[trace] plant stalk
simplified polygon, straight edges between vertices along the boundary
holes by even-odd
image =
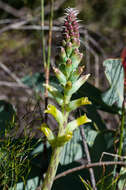
[[[85,151],[88,163],[89,164],[91,164],[91,160],[89,151],[88,146],[86,141],[86,137],[84,131],[84,130],[81,126],[80,128],[81,134],[84,148],[84,152]],[[92,185],[93,189],[93,190],[97,190],[96,185],[96,183],[94,173],[93,168],[89,168],[89,171]]]
[[[46,68],[46,62],[45,49],[45,42],[44,38],[45,40],[44,33],[44,28],[43,30],[44,24],[44,0],[41,0],[41,19],[42,33],[42,50],[43,60],[44,68]]]
[[[120,142],[118,151],[118,155],[121,156],[122,154],[123,144],[124,130],[125,116],[125,95],[124,98],[122,106],[122,110],[121,123],[120,135],[120,139],[119,142]],[[113,187],[113,190],[116,190],[117,182],[116,182]],[[115,172],[114,177],[115,177],[117,166],[115,166],[114,170]],[[117,156],[116,159],[115,157],[116,161],[118,161]]]
[[[51,190],[52,185],[55,177],[58,166],[60,159],[60,155],[62,148],[63,147],[58,147],[54,148],[54,149],[52,153],[50,163],[45,177],[44,182],[42,186],[42,189],[40,190]]]
[[[124,129],[125,115],[125,99],[124,99],[122,107],[122,112],[121,123],[121,127],[120,138],[120,142],[119,147],[118,154],[120,157],[122,153],[123,143]]]
[[[49,35],[48,46],[48,50],[47,65],[46,63],[44,67],[45,69],[45,74],[46,82],[45,97],[45,110],[47,109],[48,101],[48,91],[47,87],[49,83],[50,66],[51,58],[51,53],[52,39],[52,33],[53,19],[53,0],[50,0],[50,9],[51,13],[50,13],[49,28]],[[47,114],[45,114],[45,123],[47,123],[48,117],[47,119]]]
[[[53,19],[53,0],[50,0],[50,12],[51,10],[50,14],[49,27],[49,34],[48,47],[48,52],[47,65],[48,69],[50,69],[50,63],[51,57],[51,53],[52,39],[52,33]]]

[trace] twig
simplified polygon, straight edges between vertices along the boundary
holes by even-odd
[[[9,26],[5,27],[0,30],[0,34],[2,34],[2,33],[7,31],[10,30],[14,29],[17,30],[47,30],[48,31],[49,30],[49,26],[43,26],[43,27],[39,25],[33,25],[21,26],[25,24],[26,23],[19,22],[19,24],[17,23],[10,24]],[[54,26],[52,27],[52,31],[62,31],[62,29],[60,27]]]
[[[80,170],[94,167],[108,166],[111,165],[121,165],[126,166],[126,162],[119,161],[117,162],[112,161],[109,161],[105,162],[99,162],[83,165],[79,166],[68,170],[59,174],[55,177],[55,181],[56,180],[69,174]]]
[[[2,33],[7,31],[11,29],[15,29],[22,26],[23,25],[27,24],[30,20],[29,18],[28,20],[26,20],[14,23],[8,25],[4,27],[0,30],[0,34],[2,34]]]
[[[107,153],[109,152],[103,152],[101,156],[100,161],[101,162],[104,156],[104,155],[108,155],[113,157],[116,158],[120,158],[122,161],[122,159],[126,159],[126,156],[121,156],[117,154]]]
[[[31,90],[27,89],[26,90],[26,85],[24,85],[20,79],[13,73],[1,62],[0,63],[0,67],[9,75],[17,82],[18,86],[25,88],[27,93],[30,95],[31,95]],[[12,83],[11,86],[12,88]],[[5,83],[4,82],[4,84],[5,84]],[[7,86],[7,83],[6,84]]]
[[[0,81],[0,86],[6,86],[14,88],[20,88],[29,89],[29,87],[24,85],[13,82]]]
[[[13,7],[2,1],[0,1],[0,9],[2,9],[7,12],[11,14],[16,17],[20,17],[24,16],[24,13],[21,9],[21,11],[16,9]]]
[[[25,86],[17,76],[13,73],[1,62],[0,63],[0,67],[8,74],[20,85]]]
[[[6,24],[11,23],[18,20],[19,19],[0,19],[0,24],[3,25],[1,24]]]
[[[82,139],[83,144],[84,148],[84,152],[85,151],[88,163],[89,165],[91,162],[91,160],[88,148],[86,141],[85,132],[84,134],[84,130],[81,126],[80,128]],[[91,168],[89,168],[89,171],[92,185],[93,189],[93,190],[97,190],[96,185],[96,183],[93,169]]]

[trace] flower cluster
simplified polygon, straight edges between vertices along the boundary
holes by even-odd
[[[77,39],[79,42],[79,27],[78,23],[77,18],[78,11],[75,10],[71,8],[67,8],[69,9],[66,9],[66,16],[63,28],[63,31],[64,39],[68,42],[74,39]]]
[[[62,45],[60,55],[60,60],[58,60],[58,70],[54,68],[54,72],[55,72],[57,77],[61,78],[61,72],[60,72],[61,70],[63,74],[62,77],[62,81],[67,82],[63,84],[66,86],[66,88],[73,88],[71,87],[76,85],[73,85],[77,80],[83,71],[84,67],[85,66],[79,66],[80,61],[81,62],[83,55],[79,50],[80,45],[79,34],[79,26],[77,18],[78,11],[74,10],[76,9],[69,8],[67,9],[66,10],[66,16],[64,20],[63,31],[62,33],[63,35]],[[82,83],[81,83],[79,87],[81,86],[84,80],[81,80]],[[88,78],[89,75],[85,77]],[[63,76],[64,74],[64,78]],[[78,90],[77,88],[76,90]]]
[[[91,104],[87,97],[83,97],[75,100],[71,100],[72,95],[77,92],[80,87],[86,82],[90,74],[86,75],[82,75],[81,77],[82,71],[83,73],[84,66],[79,66],[80,63],[82,59],[83,55],[79,50],[80,45],[79,34],[79,27],[77,17],[78,12],[75,9],[69,8],[67,9],[66,10],[66,16],[64,20],[63,31],[62,33],[63,37],[62,44],[57,66],[58,67],[53,67],[54,72],[59,82],[62,89],[60,92],[56,87],[49,85],[47,86],[48,90],[52,96],[57,102],[60,106],[61,110],[57,109],[54,105],[49,104],[46,111],[45,109],[45,113],[51,114],[55,119],[59,125],[59,129],[58,136],[55,136],[51,130],[44,124],[41,129],[46,136],[49,142],[52,146],[53,147],[58,146],[62,146],[68,141],[72,138],[72,133],[77,127],[86,123],[90,121],[85,114],[82,116],[68,123],[68,117],[70,112],[76,109],[81,106],[89,104]]]

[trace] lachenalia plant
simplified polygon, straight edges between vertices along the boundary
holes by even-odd
[[[42,190],[50,190],[52,186],[55,176],[60,159],[60,155],[63,147],[68,141],[70,141],[73,135],[73,131],[79,126],[84,124],[90,122],[90,121],[85,114],[78,118],[72,121],[68,122],[69,115],[71,111],[75,110],[81,106],[88,105],[86,104],[91,104],[87,97],[82,97],[78,99],[71,100],[73,94],[77,92],[80,87],[88,80],[89,74],[85,75],[81,75],[85,66],[79,66],[82,59],[83,55],[79,50],[80,45],[79,34],[79,27],[77,17],[78,12],[75,9],[69,8],[66,11],[66,16],[64,21],[63,30],[63,37],[61,49],[57,63],[58,66],[53,68],[56,78],[57,78],[62,89],[62,92],[53,86],[49,85],[46,86],[49,92],[52,96],[55,101],[59,104],[60,110],[55,106],[51,104],[48,105],[47,110],[45,110],[45,114],[50,114],[54,117],[58,124],[58,131],[56,135],[44,122],[40,128],[47,138],[48,141],[52,147],[52,153],[51,158],[45,178],[42,186]]]

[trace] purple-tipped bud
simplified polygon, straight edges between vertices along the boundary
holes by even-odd
[[[80,40],[77,38],[73,38],[72,41],[73,47],[78,48],[80,47]]]
[[[66,45],[66,51],[68,58],[71,54],[73,49],[72,48],[72,43],[70,42],[69,41]]]
[[[66,63],[66,73],[67,79],[68,79],[72,70],[72,62],[70,58],[69,58]]]
[[[72,82],[70,81],[69,80],[66,84],[66,89],[68,89],[72,88]]]
[[[71,55],[71,58],[73,66],[73,70],[76,69],[82,59],[83,55],[83,53],[80,53],[78,49],[76,48],[75,48]]]
[[[64,40],[62,40],[62,46],[65,47],[66,45],[66,41]]]
[[[66,9],[66,15],[64,25],[63,29],[64,27],[63,34],[65,35],[63,35],[66,41],[68,41],[68,37],[69,35],[70,39],[76,38],[79,39],[79,28],[78,24],[77,17],[78,12],[74,9],[73,8],[70,8]]]
[[[81,75],[83,71],[85,66],[82,66],[78,67],[78,71],[77,69],[78,74],[80,74]]]
[[[62,46],[61,48],[61,52],[60,53],[61,58],[65,63],[66,59],[66,53],[64,48]]]
[[[68,59],[66,63],[69,67],[70,65],[71,67],[72,63],[71,59]]]

